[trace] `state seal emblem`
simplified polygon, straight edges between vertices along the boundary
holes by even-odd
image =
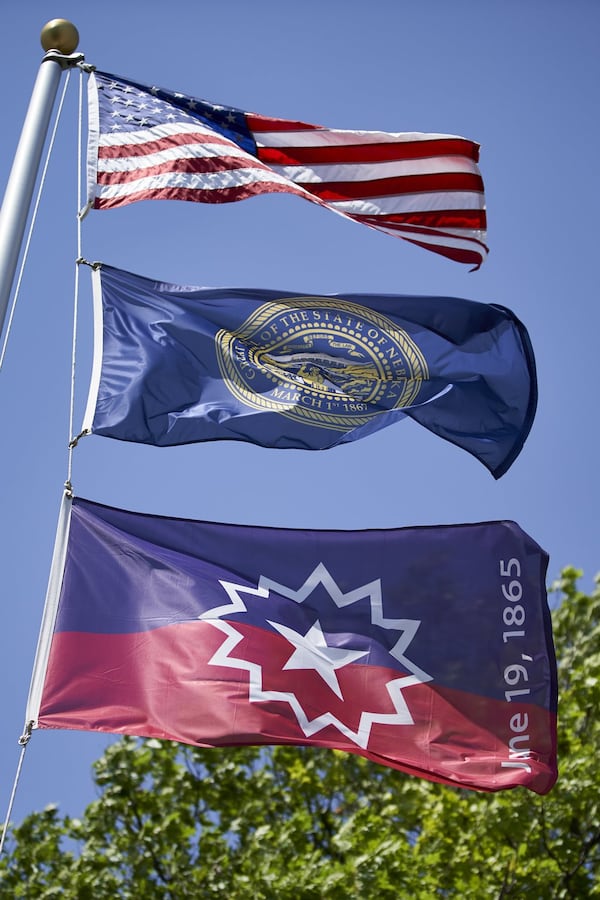
[[[216,336],[217,359],[224,382],[235,397],[252,408],[273,411],[299,422],[333,430],[346,431],[365,424],[382,412],[408,407],[416,402],[428,374],[426,360],[413,338],[390,319],[376,311],[340,298],[294,297],[265,303],[259,307],[234,331],[220,330]]]

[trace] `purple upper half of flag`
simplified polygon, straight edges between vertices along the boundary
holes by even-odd
[[[96,71],[89,81],[89,144],[88,165],[89,203],[99,210],[147,199],[175,199],[211,203],[232,202],[265,193],[282,192],[304,197],[345,217],[409,241],[457,261],[478,267],[487,255],[484,186],[478,166],[479,144],[456,135],[343,130],[256,114]]]
[[[32,716],[38,727],[79,728],[168,738],[206,746],[253,743],[293,743],[337,747],[433,780],[484,790],[524,785],[544,794],[556,779],[555,737],[556,674],[545,589],[546,555],[514,522],[362,531],[316,531],[229,525],[143,515],[75,499],[73,503],[65,562],[39,708]]]

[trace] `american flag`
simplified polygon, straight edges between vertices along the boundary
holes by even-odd
[[[257,194],[279,192],[295,194],[357,221],[478,269],[487,254],[484,186],[478,166],[479,144],[455,135],[342,130],[251,113],[95,71],[89,79],[89,144],[88,155],[89,205],[101,210],[147,199],[173,199],[212,203],[238,201]]]

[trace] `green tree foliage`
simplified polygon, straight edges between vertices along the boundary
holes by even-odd
[[[433,784],[343,753],[290,747],[202,750],[154,740],[121,739],[112,745],[94,767],[100,796],[79,819],[60,816],[55,806],[31,815],[11,831],[0,867],[0,898],[58,898],[62,900],[248,898],[255,900],[303,900],[329,898],[506,898],[600,898],[600,768],[597,763],[600,732],[600,579],[590,596],[577,589],[578,571],[568,568],[555,586],[554,636],[559,662],[559,782],[545,798],[521,789],[486,795]]]

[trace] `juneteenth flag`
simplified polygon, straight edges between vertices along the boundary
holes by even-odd
[[[227,288],[213,289],[163,283],[103,265],[93,273],[96,331],[96,351],[89,398],[82,430],[122,440],[166,446],[209,440],[235,439],[273,448],[325,449],[364,437],[407,416],[439,436],[473,454],[499,479],[519,454],[534,419],[537,394],[534,356],[526,329],[508,308],[456,298],[352,294],[309,297],[292,292]]]
[[[48,594],[27,709],[27,720],[33,727],[86,730],[169,739],[203,747],[273,744],[308,745],[340,749],[430,780],[487,792],[522,785],[540,794],[548,793],[556,779],[556,668],[545,588],[547,554],[511,521],[364,531],[318,531],[232,525],[144,515],[77,499],[63,503]]]
[[[100,210],[146,199],[173,199],[215,203],[235,201],[263,193],[282,192],[298,195],[354,220],[406,240],[460,262],[479,267],[487,253],[484,187],[478,166],[479,144],[455,135],[338,130],[307,123],[264,116],[95,71],[89,78],[88,204]]]

